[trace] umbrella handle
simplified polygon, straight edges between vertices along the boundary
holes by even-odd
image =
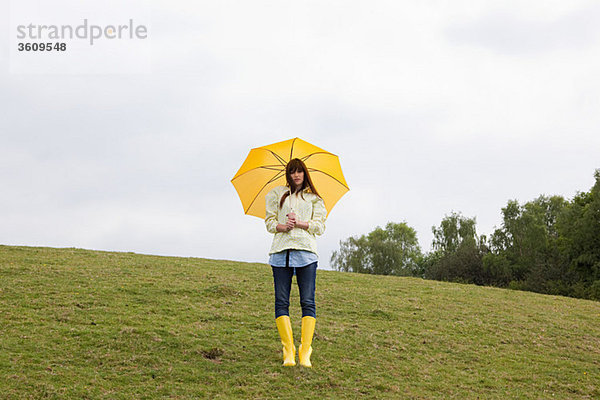
[[[291,188],[288,188],[289,196],[288,195],[290,206],[290,211],[293,212],[294,212],[294,210],[292,206],[292,199]]]

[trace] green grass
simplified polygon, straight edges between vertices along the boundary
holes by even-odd
[[[315,399],[394,398],[421,399],[600,399],[600,303],[576,299],[500,289],[406,278],[353,274],[319,270],[317,276],[317,324],[313,348],[313,369],[281,367],[281,346],[274,322],[272,276],[268,265],[192,258],[165,257],[83,250],[0,246],[0,398],[13,399],[41,398],[60,399],[242,398],[263,399],[283,397]],[[292,295],[291,317],[298,344],[301,315],[296,288]]]

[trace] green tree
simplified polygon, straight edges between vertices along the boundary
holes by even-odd
[[[340,242],[340,251],[334,251],[331,258],[331,263],[334,268],[340,271],[388,275],[419,275],[422,255],[415,230],[404,222],[398,223],[389,222],[384,229],[378,227],[368,234],[357,237],[352,237]]]
[[[595,173],[595,183],[589,192],[578,193],[568,205],[558,220],[557,225],[561,240],[561,248],[569,260],[569,271],[573,276],[574,281],[582,282],[583,286],[573,296],[600,299],[600,168]]]
[[[424,265],[425,277],[431,279],[481,284],[485,283],[483,272],[482,259],[485,252],[485,237],[479,238],[476,233],[476,218],[466,218],[459,213],[453,212],[449,215],[445,216],[438,227],[431,227],[434,237],[432,243],[432,252],[427,255]]]
[[[501,228],[495,230],[490,239],[491,254],[484,258],[484,269],[489,275],[490,282],[506,285],[513,281],[512,286],[539,292],[550,292],[550,286],[555,294],[563,294],[564,280],[565,259],[559,248],[560,239],[557,227],[557,222],[566,206],[567,202],[560,196],[539,196],[538,198],[521,205],[515,200],[509,201],[506,207],[502,209],[503,221]]]
[[[446,254],[455,252],[460,247],[464,245],[472,246],[477,243],[476,226],[476,222],[475,218],[467,218],[461,215],[461,213],[452,212],[450,215],[446,215],[441,222],[439,227],[432,227],[432,231],[434,235],[432,246],[434,251],[439,251]]]

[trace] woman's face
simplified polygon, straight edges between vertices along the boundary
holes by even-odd
[[[304,181],[304,171],[302,170],[298,170],[291,173],[291,177],[293,181],[296,186],[296,188],[300,187]]]

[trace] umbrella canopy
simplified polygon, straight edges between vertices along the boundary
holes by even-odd
[[[273,187],[286,185],[285,169],[288,162],[294,158],[298,158],[305,163],[315,188],[323,200],[328,214],[336,203],[349,189],[342,172],[338,156],[324,150],[298,138],[292,139],[252,149],[242,165],[231,181],[235,188],[241,200],[245,214],[251,215],[265,219],[265,196]]]

